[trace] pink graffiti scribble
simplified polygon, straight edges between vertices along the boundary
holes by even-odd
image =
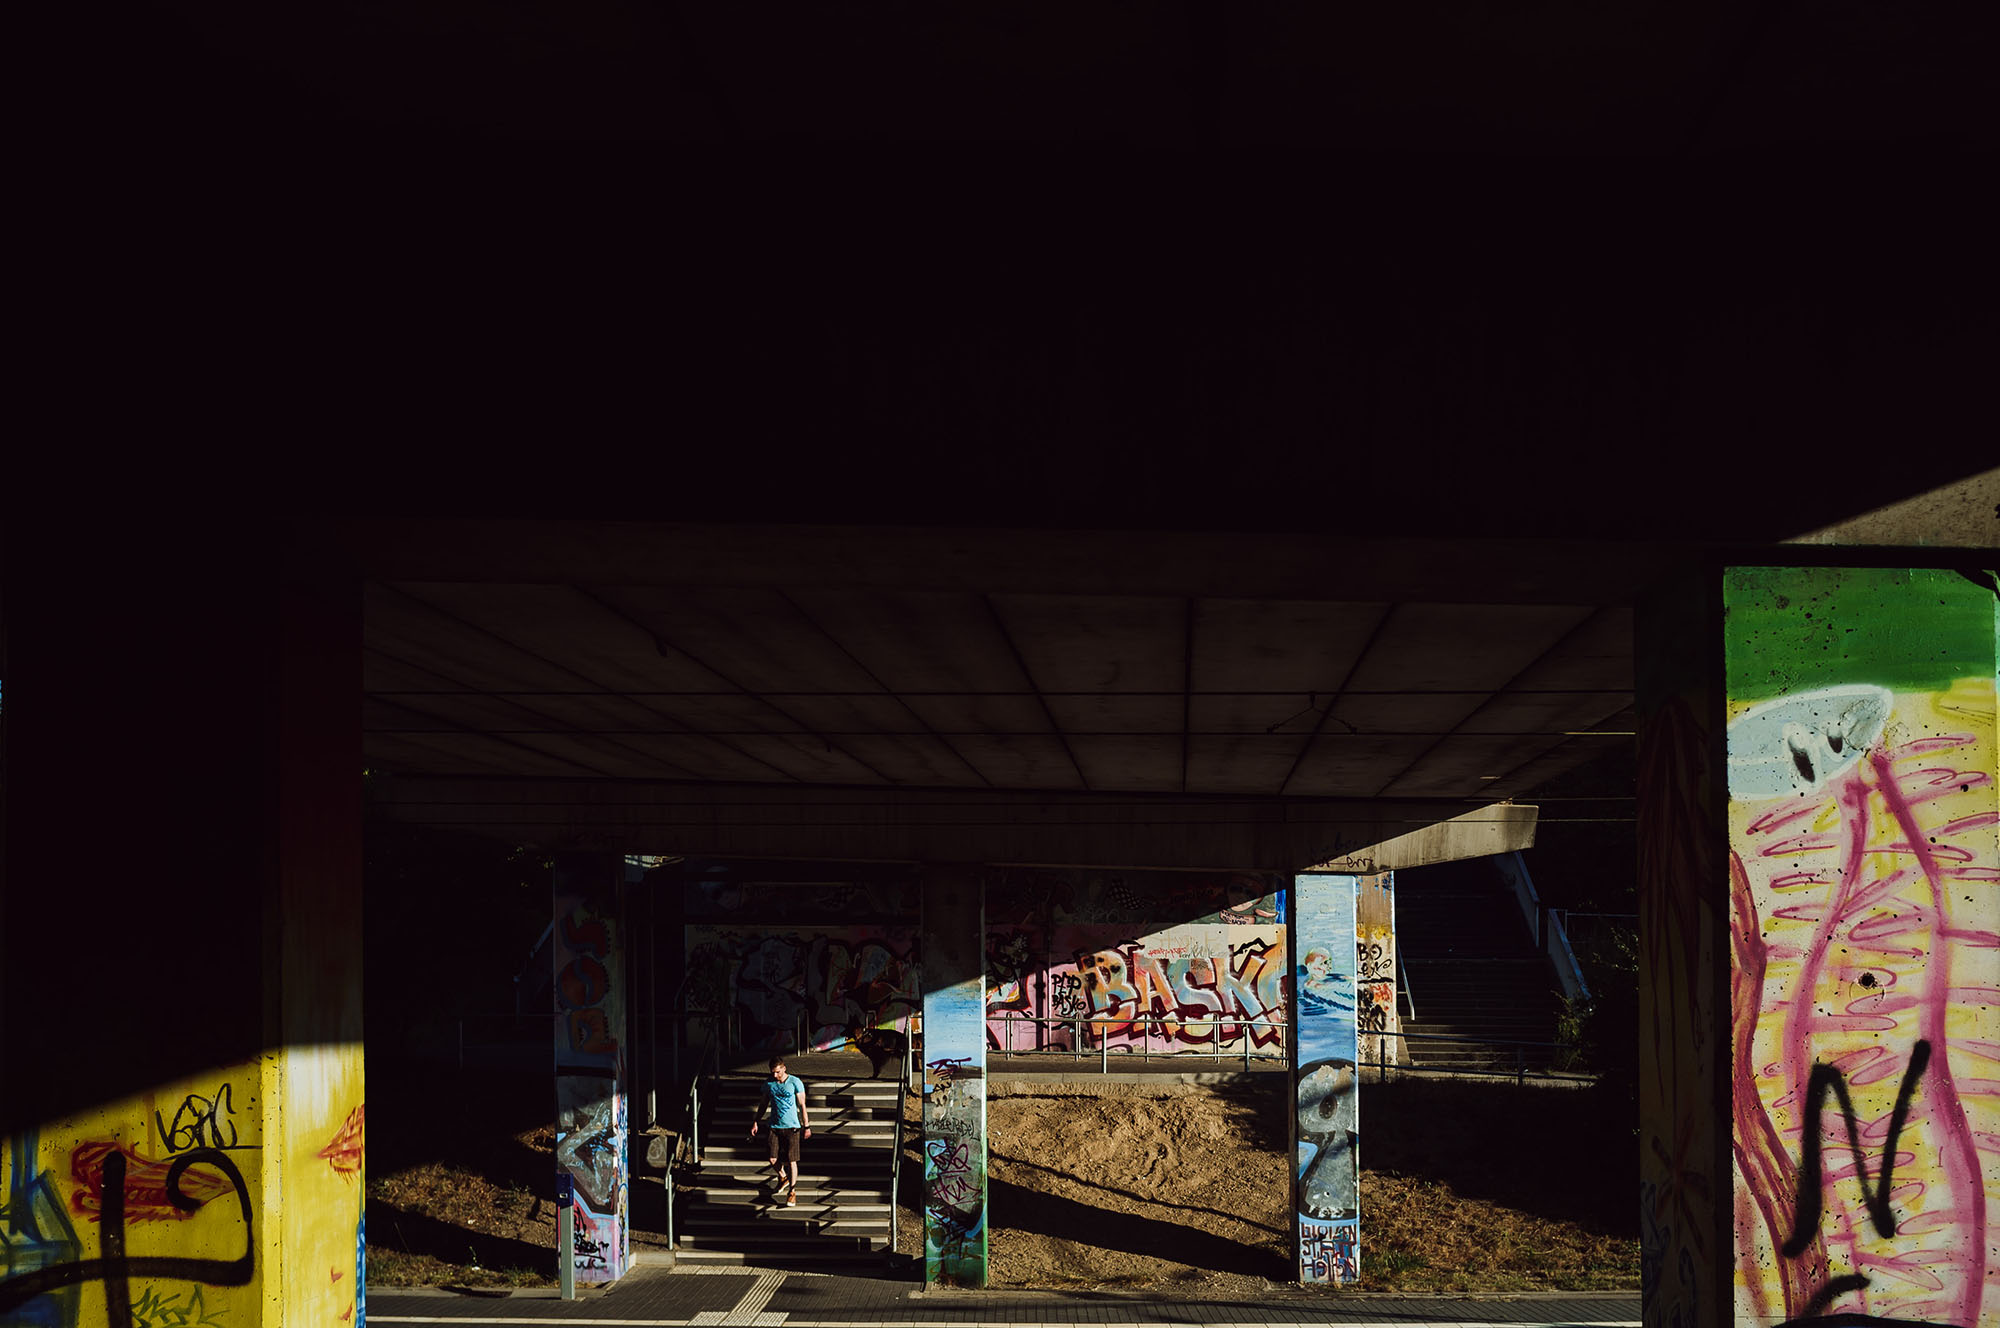
[[[1785,1249],[1776,1269],[1785,1318],[1833,1310],[1852,1296],[1862,1314],[1974,1324],[1983,1297],[1987,1218],[1980,1151],[1994,1136],[1972,1130],[1964,1101],[2000,1091],[2000,1081],[1958,1078],[1952,1058],[2000,1059],[2000,1043],[1952,1040],[1951,1010],[1968,1004],[1969,990],[1950,985],[1954,952],[2000,946],[2000,936],[1983,928],[1951,925],[1948,880],[1968,871],[1980,851],[1952,841],[2000,824],[2000,813],[1982,811],[1933,826],[1919,825],[1914,807],[1990,780],[1931,766],[1899,773],[1890,754],[1872,749],[1825,786],[1840,819],[1837,833],[1797,835],[1756,849],[1752,863],[1804,853],[1837,852],[1838,872],[1772,872],[1762,890],[1818,888],[1818,896],[1772,910],[1769,919],[1812,928],[1809,942],[1785,948],[1765,940],[1748,863],[1732,854],[1731,889],[1734,1158],[1744,1181],[1736,1206],[1741,1283],[1760,1317],[1769,1313],[1751,1224],[1762,1225],[1767,1250]],[[1842,1084],[1858,1089],[1900,1077],[1909,1073],[1896,1110],[1817,1118],[1825,1146],[1819,1178],[1825,1209],[1816,1230],[1791,1230],[1805,1203],[1796,1160],[1807,1143],[1804,1129],[1825,1100],[1817,1094],[1808,1113],[1808,1081],[1832,1068]],[[1751,823],[1751,834],[1768,833],[1829,809],[1820,801],[1767,814]],[[1973,742],[1969,734],[1903,744],[1894,757],[1924,755]],[[1760,1026],[1775,1028],[1778,1057],[1760,1072],[1752,1049]],[[1772,962],[1796,957],[1780,988],[1767,989]],[[1899,1241],[1888,1249],[1875,1242],[1892,1212]],[[1845,1275],[1851,1283],[1828,1303],[1820,1289]],[[1892,1037],[1854,1047],[1856,1035],[1897,1035]]]

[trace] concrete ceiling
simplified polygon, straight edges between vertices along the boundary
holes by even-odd
[[[365,751],[398,814],[431,823],[625,851],[1231,867],[1407,865],[1531,843],[1535,809],[1509,803],[1550,777],[1631,741],[1630,586],[1668,552],[1635,544],[1617,552],[1530,541],[1486,542],[1475,552],[1489,575],[1469,580],[1454,570],[1476,551],[1438,541],[1177,533],[608,523],[386,521],[351,526],[345,539],[365,570]]]
[[[1304,538],[1265,542],[1154,534],[987,534],[984,555],[961,535],[914,529],[626,527],[620,541],[653,549],[610,566],[537,567],[529,580],[496,579],[493,568],[523,561],[519,530],[469,527],[448,534],[459,555],[487,569],[476,581],[403,576],[370,581],[366,593],[367,744],[370,762],[410,774],[664,780],[795,785],[1276,797],[1493,799],[1512,797],[1630,737],[1630,610],[1593,577],[1539,587],[1522,602],[1470,602],[1462,578],[1393,568],[1374,578],[1343,573],[1352,545]],[[727,557],[727,546],[757,545],[754,558]]]

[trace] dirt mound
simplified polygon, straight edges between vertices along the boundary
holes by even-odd
[[[1004,1287],[1171,1286],[1181,1295],[1240,1294],[1293,1280],[1285,1075],[1258,1075],[1247,1085],[988,1082],[990,1282]],[[1394,1081],[1362,1088],[1362,1287],[1406,1291],[1586,1290],[1637,1287],[1636,1155],[1629,1130],[1587,1092],[1503,1084]],[[553,1170],[553,1129],[547,1123],[526,1125],[493,1085],[483,1085],[455,1129],[437,1133],[434,1117],[371,1112],[368,1275],[375,1284],[547,1285],[553,1282],[554,1206],[539,1192]],[[921,1102],[908,1097],[897,1249],[922,1249]],[[647,1224],[636,1187],[634,1247],[661,1244]],[[524,1084],[533,1110],[547,1102],[545,1083]]]

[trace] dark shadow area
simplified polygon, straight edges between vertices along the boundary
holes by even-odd
[[[529,1076],[516,1073],[445,1070],[402,1062],[369,1059],[369,1169],[371,1177],[384,1176],[410,1166],[437,1163],[473,1170],[499,1186],[520,1186],[545,1197],[551,1188],[553,1133],[546,1151],[521,1142],[520,1135],[552,1128],[555,1113],[553,1075]]]
[[[1158,1207],[1211,1214],[1220,1217],[1228,1217],[1282,1235],[1289,1234],[1264,1224],[1249,1222],[1239,1216],[1214,1207],[1176,1203],[1119,1187],[1098,1185],[1096,1189]],[[1068,1177],[1069,1173],[1059,1168],[1051,1167],[995,1149],[989,1154],[992,1159],[1013,1166],[1027,1168],[1054,1177]],[[1019,1226],[1010,1217],[1009,1225]]]
[[[405,1210],[373,1198],[367,1203],[367,1233],[370,1249],[430,1256],[447,1263],[464,1264],[469,1254],[476,1267],[493,1270],[526,1270],[546,1277],[552,1260],[552,1250],[535,1244],[481,1232]]]
[[[1636,1237],[1637,1124],[1603,1108],[1605,1097],[1589,1089],[1521,1088],[1511,1084],[1405,1079],[1361,1086],[1361,1156],[1365,1171],[1392,1172],[1445,1184],[1459,1196],[1493,1201],[1529,1214],[1576,1223],[1605,1234]]]
[[[1160,1220],[1109,1212],[1062,1197],[1029,1190],[991,1176],[988,1181],[988,1213],[1002,1214],[1009,1229],[1034,1232],[1113,1252],[1126,1251],[1153,1253],[1191,1266],[1215,1271],[1286,1280],[1294,1273],[1288,1260],[1272,1250],[1252,1248],[1230,1239]]]

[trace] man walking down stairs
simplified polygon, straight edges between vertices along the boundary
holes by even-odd
[[[902,1084],[896,1079],[787,1076],[794,1085],[805,1079],[801,1121],[811,1123],[809,1141],[801,1124],[799,1161],[782,1178],[774,1176],[763,1131],[752,1139],[749,1128],[776,1078],[734,1073],[717,1079],[711,1120],[705,1111],[703,1133],[710,1142],[697,1169],[680,1172],[678,1264],[784,1264],[850,1261],[888,1248],[894,1217],[892,1180]]]

